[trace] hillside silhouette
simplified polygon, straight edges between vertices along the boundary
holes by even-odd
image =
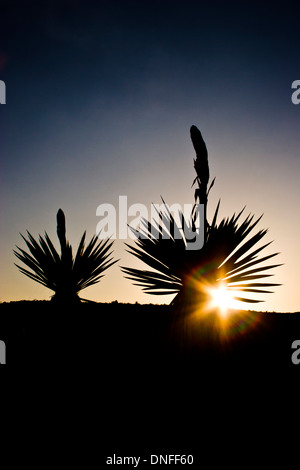
[[[60,310],[50,301],[18,301],[0,304],[0,339],[5,341],[7,349],[7,364],[32,366],[47,365],[58,367],[75,362],[83,367],[106,367],[112,370],[120,370],[124,367],[131,371],[150,368],[159,371],[180,367],[191,369],[196,366],[199,371],[209,369],[263,371],[297,369],[291,360],[292,351],[291,346],[300,330],[300,313],[286,313],[243,311],[232,311],[229,316],[227,334],[222,333],[215,328],[218,317],[216,312],[195,324],[193,337],[182,343],[181,319],[176,317],[174,307],[169,305],[110,303],[85,302],[72,307],[68,310]]]

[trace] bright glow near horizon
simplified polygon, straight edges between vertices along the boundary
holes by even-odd
[[[235,309],[244,309],[243,303],[235,299],[236,296],[240,294],[240,292],[227,289],[225,284],[221,284],[215,288],[209,289],[208,293],[212,299],[209,304],[209,308],[215,309],[216,307],[219,311],[220,315],[224,318],[228,315],[228,310]]]

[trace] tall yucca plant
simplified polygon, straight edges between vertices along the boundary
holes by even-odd
[[[270,292],[267,288],[279,285],[267,282],[257,282],[270,276],[269,270],[280,265],[262,265],[266,261],[279,253],[261,257],[257,255],[270,244],[268,243],[255,249],[256,244],[265,236],[268,230],[261,230],[249,236],[261,218],[254,220],[254,216],[250,215],[240,222],[243,211],[223,220],[217,225],[219,202],[210,226],[206,218],[207,197],[214,180],[208,189],[209,177],[209,170],[206,146],[200,132],[196,127],[191,126],[191,137],[196,153],[194,164],[197,175],[194,181],[198,183],[198,187],[195,192],[195,200],[204,205],[204,246],[198,250],[186,250],[187,241],[183,232],[181,238],[175,237],[179,232],[179,227],[167,207],[164,214],[160,213],[158,222],[143,221],[141,230],[135,233],[138,238],[134,247],[127,245],[130,253],[147,264],[152,270],[145,270],[123,267],[123,272],[146,292],[153,295],[177,294],[173,302],[182,306],[195,303],[199,305],[207,301],[209,289],[225,284],[227,289],[254,294],[264,294]],[[255,303],[263,300],[250,298],[242,294],[234,297],[241,301]],[[193,227],[195,215],[193,213],[190,221],[185,221],[182,212],[180,216],[184,226]],[[159,234],[155,238],[152,233]]]
[[[86,232],[82,235],[75,257],[73,257],[71,245],[66,241],[66,232],[65,215],[60,208],[57,214],[57,234],[60,244],[60,255],[56,250],[46,231],[44,238],[40,235],[37,242],[27,230],[28,239],[21,235],[26,244],[29,249],[30,254],[17,246],[17,251],[13,250],[18,259],[22,261],[31,271],[28,270],[16,264],[19,270],[25,275],[55,292],[52,301],[65,304],[81,302],[77,292],[97,283],[103,275],[103,272],[117,261],[111,258],[111,250],[112,242],[105,240],[98,241],[96,236],[93,237],[85,248],[85,242]]]

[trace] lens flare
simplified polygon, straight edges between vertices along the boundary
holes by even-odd
[[[235,298],[241,294],[238,290],[233,290],[228,288],[225,282],[221,282],[218,286],[212,287],[208,289],[208,294],[210,298],[209,305],[209,309],[217,309],[222,317],[225,318],[228,316],[229,311],[234,310],[241,310],[242,305],[240,301]]]
[[[193,331],[195,338],[198,334],[203,340],[203,335],[210,337],[217,337],[223,341],[228,341],[240,336],[256,327],[261,321],[261,316],[259,312],[251,311],[245,311],[243,302],[240,299],[243,291],[238,286],[228,285],[225,279],[222,279],[224,273],[220,272],[219,279],[216,280],[214,274],[215,265],[213,263],[204,265],[190,273],[186,280],[185,302],[186,302],[185,310],[187,313],[187,321],[191,331]]]
[[[209,293],[211,297],[211,307],[214,308],[218,308],[220,313],[222,317],[226,317],[227,313],[229,309],[233,308],[234,300],[233,294],[228,289],[227,290],[225,285],[221,285],[216,288],[212,288]]]

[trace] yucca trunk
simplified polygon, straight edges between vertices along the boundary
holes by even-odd
[[[172,320],[170,328],[171,337],[181,360],[190,355],[196,346],[203,345],[211,340],[211,331],[210,327],[215,321],[216,316],[211,311],[209,315],[203,315],[208,303],[208,299],[206,294],[200,292],[195,289],[191,289],[189,285],[184,284],[181,290],[174,299],[172,303]]]
[[[51,298],[51,302],[59,306],[65,306],[63,307],[74,306],[80,304],[81,302],[80,298],[76,292],[73,292],[64,288],[62,291],[58,290],[56,292]]]

